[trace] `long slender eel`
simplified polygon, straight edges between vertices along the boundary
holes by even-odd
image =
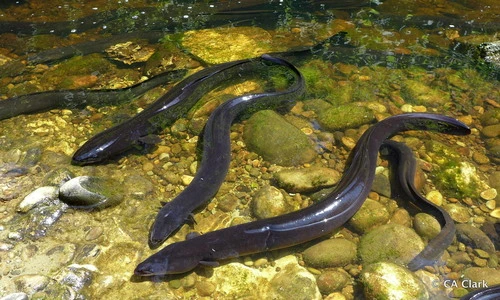
[[[151,229],[149,243],[151,247],[157,247],[176,229],[188,218],[192,211],[204,204],[216,194],[226,175],[230,164],[230,126],[234,119],[254,105],[260,109],[267,109],[293,102],[304,92],[305,88],[304,80],[299,71],[291,64],[284,60],[264,55],[263,59],[288,68],[293,72],[294,82],[286,91],[244,95],[228,101],[219,106],[210,116],[205,126],[203,136],[203,153],[200,167],[191,183],[175,198],[163,206],[159,212]]]
[[[497,285],[493,286],[478,290],[471,292],[459,299],[462,300],[496,300],[500,299],[500,285]]]
[[[392,197],[404,201],[409,201],[423,212],[433,215],[441,226],[441,231],[437,236],[430,240],[424,249],[408,263],[409,270],[417,270],[436,261],[447,247],[451,244],[455,235],[455,225],[449,214],[442,208],[429,201],[418,192],[414,185],[414,178],[416,170],[416,161],[411,150],[404,144],[389,140],[386,140],[382,146],[381,151],[382,155],[388,159],[395,170],[391,171],[391,177]]]
[[[134,117],[125,122],[99,133],[86,142],[81,148],[76,151],[73,157],[73,163],[81,165],[100,162],[125,151],[135,144],[139,144],[143,137],[161,130],[179,118],[187,114],[189,110],[200,98],[217,85],[227,80],[257,71],[258,68],[264,65],[265,59],[260,58],[245,59],[221,64],[204,69],[184,79],[156,101]]]
[[[321,201],[301,210],[280,216],[239,225],[207,233],[191,239],[169,245],[151,256],[137,266],[134,273],[139,276],[147,276],[182,273],[190,271],[198,265],[206,263],[211,264],[219,260],[291,246],[311,240],[330,232],[344,224],[360,208],[371,188],[374,177],[379,148],[387,138],[401,131],[414,130],[430,130],[448,134],[463,135],[469,134],[470,130],[465,124],[450,117],[435,114],[417,113],[392,116],[374,125],[364,133],[351,153],[350,164],[336,188]]]
[[[51,91],[28,94],[14,97],[0,101],[0,120],[10,118],[18,115],[44,111],[57,108],[71,108],[84,107],[88,105],[96,105],[101,106],[117,104],[137,97],[143,94],[147,91],[159,85],[167,83],[182,78],[186,72],[185,70],[175,70],[162,73],[147,80],[129,87],[118,89],[90,90],[86,89],[68,90]]]

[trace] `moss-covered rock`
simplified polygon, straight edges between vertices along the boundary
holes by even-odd
[[[488,187],[480,178],[475,167],[470,163],[463,161],[462,156],[452,149],[452,148],[434,140],[427,140],[425,146],[428,152],[427,153],[432,162],[437,165],[431,174],[432,177],[437,186],[448,196],[459,197],[469,197],[478,198],[480,192],[488,188]]]
[[[322,127],[323,127],[327,130],[333,131],[346,129],[347,128],[355,128],[361,126],[361,125],[370,123],[375,120],[373,112],[365,107],[354,104],[348,104],[346,105],[342,105],[330,108],[324,111],[319,113],[318,117],[318,121]]]
[[[414,230],[398,224],[387,224],[376,228],[361,237],[359,248],[359,254],[364,264],[367,264],[384,261],[390,261],[399,264],[406,264],[411,261],[414,257],[424,249],[424,245],[422,240]]]
[[[370,266],[365,267],[361,275],[361,279],[363,283],[363,289],[366,299],[395,299],[402,300],[425,299],[429,299],[429,296],[423,282],[415,275],[408,270],[402,267],[392,263],[381,262],[369,265]]]
[[[303,254],[303,258],[306,264],[309,266],[321,268],[330,267],[341,267],[353,262],[356,260],[357,246],[352,242],[345,239],[340,238],[336,239],[329,239],[321,242],[306,249]]]
[[[450,101],[450,95],[446,92],[435,89],[427,85],[423,82],[415,80],[407,80],[403,83],[401,92],[403,96],[409,103],[421,105],[432,106],[443,104]]]
[[[365,232],[373,228],[373,227],[387,223],[390,217],[390,215],[386,208],[380,203],[371,199],[367,199],[353,217],[349,220],[349,224],[358,232]]]
[[[266,160],[270,162],[285,166],[297,166],[312,161],[316,156],[316,152],[312,143],[306,135],[299,129],[289,123],[282,117],[274,111],[264,110],[256,113],[249,118],[244,131],[244,140],[250,150],[255,152],[260,155]]]

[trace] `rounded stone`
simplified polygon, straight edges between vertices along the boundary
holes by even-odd
[[[122,185],[114,180],[88,176],[80,176],[72,179],[62,185],[59,191],[59,199],[74,208],[82,208],[86,209],[95,208],[99,209],[116,205],[120,203],[123,199],[123,194]]]
[[[285,166],[297,166],[312,161],[317,155],[314,147],[308,137],[301,130],[289,123],[281,116],[273,111],[267,110],[263,110],[257,112],[250,117],[245,125],[243,138],[249,149],[260,155],[269,162]]]
[[[464,223],[468,222],[471,216],[470,215],[469,211],[464,207],[459,204],[451,203],[452,204],[448,204],[443,207],[449,214],[453,220],[459,223]]]
[[[290,206],[289,206],[280,190],[272,186],[265,186],[258,191],[254,196],[252,202],[252,211],[255,217],[259,219],[264,219],[284,214],[290,210]]]
[[[390,261],[399,264],[406,264],[409,262],[424,249],[424,244],[422,240],[414,230],[398,224],[387,224],[376,228],[366,234],[361,238],[359,246],[359,254],[363,262],[367,264],[384,261]]]
[[[429,240],[433,238],[438,235],[441,231],[441,227],[438,221],[432,216],[428,214],[424,213],[418,213],[414,219],[413,226],[415,230],[419,235],[425,239]]]
[[[53,186],[46,186],[38,188],[29,194],[19,203],[18,207],[18,211],[22,212],[26,212],[41,202],[51,200],[57,199],[58,195],[58,188]]]
[[[437,206],[441,206],[443,202],[443,198],[442,194],[438,191],[437,190],[433,190],[433,191],[428,192],[425,197],[427,199],[431,202],[437,205]]]
[[[340,267],[355,262],[357,257],[357,245],[346,239],[339,238],[337,239],[329,239],[321,242],[306,249],[303,253],[304,262],[308,265],[316,268],[335,267]]]
[[[390,215],[386,208],[380,203],[376,201],[367,198],[361,207],[349,221],[349,223],[356,231],[361,232],[365,232],[379,225],[385,224],[390,219]]]
[[[491,200],[496,198],[497,196],[497,190],[494,188],[490,188],[485,190],[480,193],[481,198],[483,198],[485,200]]]
[[[319,289],[322,294],[329,294],[337,291],[341,291],[347,284],[350,280],[350,276],[346,272],[342,270],[330,270],[320,274],[317,279],[317,284]]]
[[[334,185],[340,180],[341,176],[340,172],[332,169],[319,167],[310,167],[312,168],[292,169],[283,170],[273,174],[278,186],[282,188],[288,192],[297,193],[309,192]]]
[[[396,264],[385,262],[381,262],[366,266],[361,274],[361,279],[363,283],[363,291],[366,299],[394,299],[403,300],[426,299],[430,299],[424,284],[420,280],[419,278],[408,270]]]

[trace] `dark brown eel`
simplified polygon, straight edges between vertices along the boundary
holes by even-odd
[[[149,276],[182,273],[190,271],[200,264],[214,264],[219,260],[293,246],[322,236],[341,226],[355,214],[364,202],[371,188],[373,182],[379,149],[386,139],[399,132],[410,130],[427,130],[456,135],[465,135],[470,133],[470,129],[463,123],[453,118],[437,114],[417,113],[409,113],[390,117],[372,126],[362,135],[350,156],[350,164],[336,188],[321,201],[301,210],[280,216],[239,225],[207,233],[191,239],[171,244],[151,256],[137,266],[134,273],[139,276]],[[427,258],[420,259],[416,258],[410,268],[418,268]],[[429,256],[434,256],[434,251],[431,250]],[[428,254],[424,249],[423,256]]]
[[[293,83],[286,91],[251,94],[244,95],[225,102],[218,107],[210,116],[205,126],[203,134],[203,152],[200,167],[191,183],[178,195],[174,199],[163,206],[157,215],[150,232],[149,243],[152,248],[158,247],[175,230],[188,219],[189,215],[197,208],[209,201],[218,191],[228,171],[231,157],[230,136],[230,127],[235,118],[251,109],[268,109],[274,107],[281,107],[294,102],[305,90],[305,82],[299,71],[291,64],[285,60],[265,55],[261,59],[286,67],[293,73]]]
[[[421,211],[431,215],[438,221],[441,226],[441,231],[437,236],[430,240],[424,250],[411,261],[407,264],[410,270],[417,270],[436,261],[447,247],[452,243],[456,231],[454,222],[446,211],[428,200],[420,194],[414,185],[414,180],[416,169],[416,162],[411,149],[404,144],[389,140],[386,140],[381,148],[381,155],[390,161],[392,168],[391,177],[392,198],[410,202]]]

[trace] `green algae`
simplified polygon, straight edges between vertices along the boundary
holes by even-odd
[[[330,108],[324,111],[319,113],[318,118],[318,123],[324,128],[330,131],[342,130],[342,129],[359,127],[361,125],[370,123],[375,120],[373,112],[369,109],[365,107],[354,104],[348,104],[346,105],[342,105]]]

